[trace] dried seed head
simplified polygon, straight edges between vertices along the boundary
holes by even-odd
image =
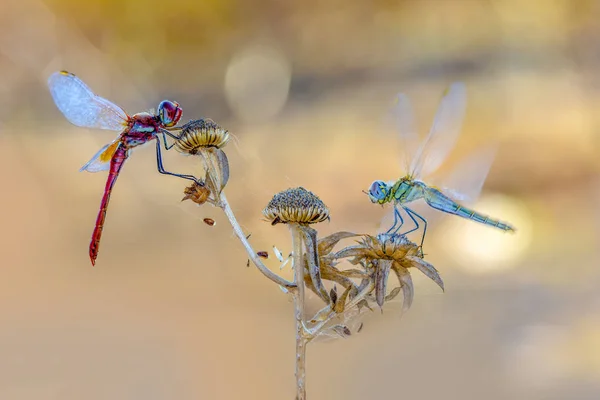
[[[308,224],[321,222],[329,218],[329,210],[321,200],[311,192],[301,187],[297,188],[291,188],[276,194],[263,211],[263,215],[271,221],[272,225],[279,223],[293,223]]]
[[[183,197],[182,201],[190,199],[191,200],[199,205],[204,204],[208,199],[210,194],[210,190],[203,184],[199,184],[195,182],[193,184],[185,188],[184,191],[185,196]]]
[[[228,131],[222,128],[213,121],[209,119],[199,119],[190,121],[182,126],[180,137],[175,143],[176,149],[181,152],[193,155],[197,154],[201,148],[215,147],[220,148],[224,146],[228,142],[230,135]]]

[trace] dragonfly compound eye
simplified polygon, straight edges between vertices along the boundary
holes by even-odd
[[[182,115],[182,109],[178,103],[167,100],[164,100],[159,104],[158,109],[158,115],[162,124],[166,127],[172,127],[178,123]]]
[[[374,181],[370,187],[368,194],[372,202],[380,202],[385,199],[387,192],[387,187],[385,183],[385,182],[378,180],[380,181]]]

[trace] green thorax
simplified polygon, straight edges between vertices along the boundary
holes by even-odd
[[[397,203],[408,203],[423,197],[426,186],[422,181],[413,180],[410,176],[405,176],[394,183],[388,193],[387,201]]]

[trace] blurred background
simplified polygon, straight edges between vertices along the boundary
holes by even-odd
[[[416,398],[421,399],[600,399],[600,160],[598,156],[600,137],[600,0],[533,0],[332,1],[223,0],[143,1],[3,0],[0,16],[0,177],[3,188],[0,203],[0,399],[292,399],[294,394],[294,332],[292,306],[286,295],[246,262],[247,257],[223,216],[213,207],[180,202],[186,182],[157,174],[153,145],[138,149],[127,162],[113,193],[96,268],[89,265],[88,246],[107,174],[78,173],[78,169],[117,133],[82,129],[70,125],[53,104],[46,85],[48,74],[63,68],[80,76],[95,92],[123,107],[129,114],[152,109],[164,98],[176,100],[183,106],[185,120],[209,116],[236,135],[226,149],[232,167],[227,196],[256,250],[291,250],[287,228],[266,224],[260,212],[275,192],[300,185],[318,194],[331,210],[332,222],[319,225],[321,236],[341,229],[374,234],[388,209],[373,205],[363,193],[374,179],[395,180],[402,174],[399,138],[382,123],[397,91],[411,96],[421,133],[427,131],[444,88],[455,79],[467,84],[468,104],[462,135],[441,176],[484,145],[498,141],[499,148],[477,209],[516,225],[514,236],[457,218],[444,218],[432,223],[425,252],[445,280],[446,293],[415,271],[416,297],[412,309],[400,319],[400,303],[366,317],[361,333],[348,339],[311,344],[308,354],[308,387],[310,399]],[[167,170],[201,175],[199,161],[170,152],[164,157]],[[201,221],[208,216],[217,222],[212,228]],[[278,271],[278,264],[272,255],[267,264]]]

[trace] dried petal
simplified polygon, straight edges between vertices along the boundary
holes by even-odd
[[[392,300],[401,292],[402,288],[401,286],[395,288],[386,296],[385,297],[385,301],[387,302]]]
[[[220,193],[225,186],[229,178],[229,163],[226,154],[221,150],[214,147],[208,148],[201,148],[198,154],[202,157],[206,171],[206,183],[213,193]]]
[[[350,286],[343,293],[337,300],[333,308],[334,312],[338,313],[339,314],[345,311],[346,302],[348,298],[350,293],[355,290],[354,287]]]
[[[387,283],[388,278],[392,263],[392,260],[378,260],[376,272],[375,277],[375,284],[376,300],[378,305],[382,308],[384,303]]]
[[[327,305],[316,313],[314,317],[308,322],[312,323],[316,323],[319,322],[324,321],[329,317],[331,313],[331,309],[330,305]]]
[[[414,288],[411,275],[408,270],[397,263],[393,264],[393,269],[396,274],[402,288],[403,294],[403,303],[402,312],[406,312],[411,306],[413,301],[414,295]]]
[[[325,254],[330,253],[335,246],[340,240],[351,237],[359,236],[360,235],[350,232],[337,232],[335,233],[323,238],[318,241],[318,248],[319,254]]]
[[[333,305],[335,309],[335,307],[337,300],[337,290],[335,285],[330,291],[330,296],[332,305]]]
[[[420,258],[415,256],[407,256],[406,258],[410,261],[412,266],[418,269],[435,282],[444,292],[444,285],[442,280],[434,266]]]
[[[308,263],[308,269],[313,285],[322,299],[327,303],[331,301],[321,279],[320,266],[320,261],[316,251],[317,231],[307,226],[301,226],[301,230],[303,234],[307,253],[306,254],[306,259]]]
[[[229,164],[228,159],[225,152],[219,148],[214,148],[210,150],[216,157],[218,169],[221,173],[221,177],[220,178],[221,182],[220,186],[221,190],[225,187],[228,182],[229,178]]]
[[[373,312],[373,310],[370,306],[367,301],[364,299],[357,303],[357,306],[359,310],[360,311],[362,307],[366,307],[368,309],[372,312]]]
[[[349,336],[351,336],[351,332],[347,326],[341,325],[336,325],[331,328],[331,329],[339,335],[340,337],[345,338]]]

